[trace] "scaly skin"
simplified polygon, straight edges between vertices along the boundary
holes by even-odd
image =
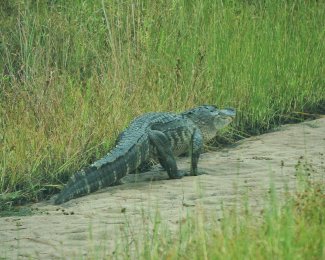
[[[55,204],[61,204],[71,199],[85,195],[107,186],[112,186],[127,174],[134,172],[142,165],[152,159],[157,159],[167,172],[171,179],[181,178],[185,174],[177,169],[175,157],[182,154],[189,153],[191,157],[191,164],[190,175],[198,175],[197,167],[200,154],[202,152],[204,143],[215,137],[217,131],[230,123],[234,118],[236,113],[234,109],[226,109],[220,110],[213,106],[204,105],[184,112],[180,114],[157,112],[148,113],[134,119],[126,130],[120,134],[116,145],[106,156],[84,169],[78,172],[73,176],[55,200]]]

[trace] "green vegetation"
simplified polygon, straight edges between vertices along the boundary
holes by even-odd
[[[0,194],[13,198],[37,200],[49,193],[78,169],[106,153],[117,135],[133,117],[147,111],[180,111],[198,104],[208,103],[238,108],[239,114],[235,132],[242,134],[262,132],[283,121],[287,116],[302,112],[314,112],[324,107],[325,93],[325,5],[323,1],[287,0],[206,1],[200,0],[159,1],[55,0],[48,1],[42,0],[2,0],[0,8],[1,35],[0,39]]]

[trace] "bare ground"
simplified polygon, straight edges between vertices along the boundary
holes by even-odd
[[[292,192],[296,187],[297,182],[296,169],[306,168],[310,174],[309,178],[314,178],[325,182],[325,118],[294,125],[285,125],[273,132],[243,140],[232,146],[216,152],[209,152],[202,155],[199,165],[207,174],[195,177],[185,177],[179,180],[169,180],[167,174],[163,171],[158,169],[139,175],[126,176],[123,185],[107,188],[93,194],[67,202],[60,207],[53,205],[52,200],[31,205],[36,215],[21,217],[8,217],[0,218],[0,259],[11,259],[26,258],[46,259],[92,257],[98,248],[110,255],[114,254],[114,249],[122,239],[126,239],[132,244],[141,230],[152,225],[155,212],[158,207],[162,219],[170,230],[177,230],[180,221],[185,218],[188,211],[199,206],[214,211],[221,216],[221,205],[227,207],[235,203],[243,195],[248,195],[250,205],[257,211],[264,202],[270,188],[271,182],[281,195],[287,188]],[[189,169],[188,158],[179,159],[180,168]]]

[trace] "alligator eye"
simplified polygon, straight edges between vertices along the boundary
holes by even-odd
[[[217,108],[216,106],[212,105],[210,106],[207,107],[207,108],[210,112],[214,112]]]

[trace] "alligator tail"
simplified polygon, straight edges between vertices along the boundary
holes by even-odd
[[[108,175],[106,171],[109,171],[110,165],[107,165],[100,168],[92,167],[91,166],[82,170],[78,172],[72,177],[64,188],[55,200],[54,204],[61,204],[71,199],[85,195],[95,191],[103,187],[113,185],[116,181],[124,176],[124,172],[119,172],[119,175],[115,172],[110,172]]]

